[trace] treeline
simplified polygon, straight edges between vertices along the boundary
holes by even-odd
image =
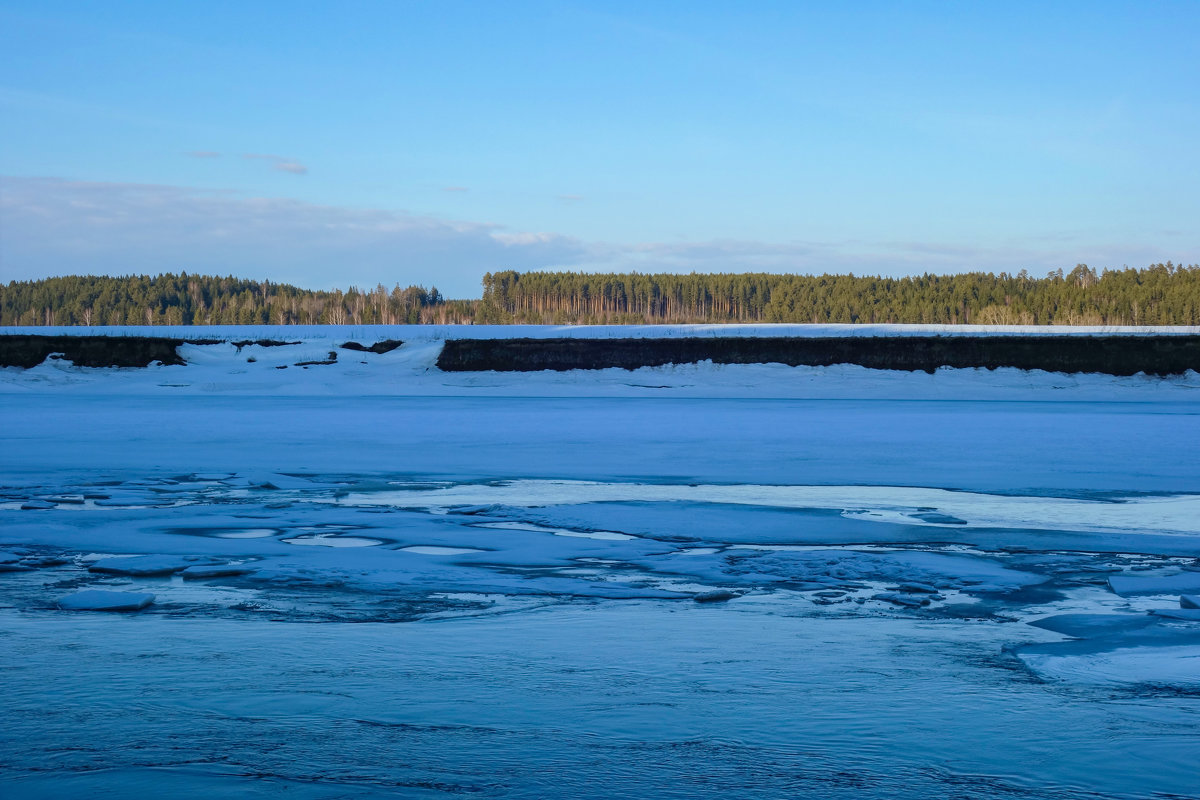
[[[371,290],[312,291],[285,284],[186,274],[175,275],[110,277],[69,276],[0,285],[0,325],[189,325],[250,324],[402,324],[471,322],[475,311],[475,302],[446,300],[435,288],[412,287],[387,289],[380,284]]]
[[[1083,264],[1066,274],[1060,269],[1041,279],[1021,274],[972,273],[892,278],[833,275],[811,276],[767,274],[608,274],[496,272],[485,275],[483,300],[476,318],[484,321],[528,323],[924,323],[953,324],[1200,325],[1200,267],[1166,263],[1139,269],[1107,270],[1100,274]]]
[[[0,325],[415,324],[440,323],[619,324],[658,323],[930,323],[957,324],[1200,325],[1200,267],[1165,263],[1145,268],[1097,271],[1084,265],[1036,279],[1024,271],[1016,275],[984,273],[887,278],[848,275],[710,274],[599,274],[503,271],[484,275],[482,300],[448,300],[436,288],[408,287],[314,291],[271,282],[182,274],[116,277],[70,276],[0,285]]]

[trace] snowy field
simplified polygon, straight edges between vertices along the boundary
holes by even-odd
[[[158,336],[296,341],[289,346],[184,345],[185,366],[87,370],[53,358],[33,369],[0,368],[0,795],[6,798],[94,797],[923,798],[1200,798],[1200,375],[1154,378],[972,370],[902,373],[852,367],[690,366],[555,373],[442,373],[432,365],[446,336],[780,334],[780,327],[641,328],[141,329]],[[865,328],[785,326],[794,335],[864,334]],[[406,341],[388,354],[339,350],[390,338]],[[974,329],[940,329],[947,335],[988,335]]]

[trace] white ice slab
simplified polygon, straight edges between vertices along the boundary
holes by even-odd
[[[1108,580],[1109,585],[1115,593],[1123,596],[1146,594],[1178,594],[1200,591],[1200,572],[1182,572],[1172,575],[1113,575]]]
[[[1130,647],[1087,653],[1058,655],[1041,653],[1021,653],[1021,657],[1032,670],[1044,679],[1083,684],[1118,685],[1148,685],[1166,687],[1191,688],[1200,686],[1200,645]]]
[[[288,544],[306,546],[317,546],[339,548],[368,547],[375,546],[382,544],[381,540],[363,537],[347,536],[336,534],[308,534],[285,539],[281,540]]]
[[[1111,635],[1147,627],[1158,622],[1154,617],[1144,614],[1060,614],[1029,621],[1030,625],[1077,638],[1091,638]]]
[[[714,503],[800,509],[825,509],[849,511],[858,519],[895,522],[902,518],[915,525],[926,525],[951,530],[973,527],[1137,532],[1152,531],[1159,534],[1200,535],[1200,495],[1138,497],[1124,502],[984,494],[917,487],[871,486],[683,485],[542,480],[522,480],[495,484],[468,484],[429,490],[348,494],[339,501],[351,505],[387,505],[434,508],[498,505],[529,507],[606,502],[671,502]],[[934,524],[914,515],[938,512],[964,521],[963,525]],[[873,517],[867,510],[886,512]]]
[[[399,548],[399,552],[404,552],[425,555],[454,555],[485,552],[475,548],[418,545]]]
[[[155,598],[154,594],[98,590],[84,590],[59,599],[56,603],[61,610],[82,610],[118,612],[139,610],[152,604]]]
[[[191,565],[194,561],[184,557],[164,555],[146,555],[142,556],[108,558],[97,561],[88,567],[90,572],[105,574],[132,576],[157,576],[173,574],[182,571]]]

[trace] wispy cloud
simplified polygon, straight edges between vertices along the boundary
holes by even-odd
[[[549,245],[563,238],[557,234],[541,232],[508,233],[500,231],[491,233],[493,239],[508,247],[515,247],[535,245]]]
[[[1060,267],[1069,268],[1084,262],[1098,269],[1141,266],[1170,259],[1181,261],[1200,250],[1197,246],[1183,253],[1168,252],[1155,244],[1093,240],[1076,236],[1035,244],[1007,242],[966,245],[962,243],[918,240],[906,241],[853,239],[821,241],[817,240],[777,243],[742,240],[719,240],[680,242],[646,242],[623,246],[593,247],[588,251],[597,264],[606,268],[656,272],[780,272],[804,274],[845,274],[900,276],[928,273],[946,274],[970,271],[1015,272],[1026,269],[1036,276]]]
[[[847,273],[894,276],[976,270],[1017,272],[1024,268],[1036,275],[1082,262],[1097,268],[1145,265],[1169,259],[1193,264],[1200,255],[1200,242],[1172,242],[1186,247],[1169,251],[1150,243],[1089,240],[1083,235],[1058,239],[972,244],[923,240],[845,240],[773,242],[735,239],[665,242],[587,242],[552,232],[519,231],[488,223],[450,220],[396,211],[325,206],[287,199],[248,197],[229,191],[207,191],[173,186],[84,182],[48,178],[0,177],[0,214],[6,230],[0,240],[0,281],[76,273],[126,274],[182,271],[262,277],[312,287],[432,284],[453,297],[478,296],[481,273],[498,269],[648,272],[730,272]]]
[[[482,272],[505,267],[520,270],[559,268],[580,263],[588,249],[574,238],[545,233],[524,234],[486,223],[447,220],[395,211],[324,206],[286,199],[247,197],[231,192],[213,192],[173,186],[85,182],[44,178],[0,177],[0,216],[5,220],[5,235],[0,238],[0,277],[7,280],[77,273],[127,274],[181,271],[264,277],[311,287],[436,284],[441,291],[457,297],[478,296]]]
[[[269,154],[244,154],[243,157],[247,159],[260,160],[270,162],[272,169],[298,175],[304,175],[308,173],[308,168],[297,160],[287,157]]]

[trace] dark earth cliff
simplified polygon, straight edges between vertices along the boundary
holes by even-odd
[[[876,369],[935,371],[938,367],[1035,369],[1068,373],[1147,374],[1169,375],[1200,369],[1200,336],[1192,335],[992,335],[984,336],[812,337],[755,337],[488,339],[447,339],[436,365],[444,371],[520,371],[627,368],[711,361],[718,364],[776,363],[815,366],[854,364]],[[81,367],[144,367],[157,362],[168,365],[186,364],[176,349],[183,344],[217,344],[223,340],[132,336],[54,336],[17,334],[0,336],[0,367],[32,368],[54,353]],[[348,342],[343,348],[381,353],[399,347],[401,342],[389,340],[369,346]],[[263,345],[281,345],[287,342],[259,341]]]
[[[448,339],[436,364],[444,371],[520,371],[619,368],[624,369],[708,360],[720,364],[776,363],[817,366],[845,363],[878,369],[935,371],[938,367],[1009,367],[1064,372],[1087,372],[1129,375],[1144,372],[1152,374],[1180,374],[1190,369],[1200,371],[1200,336],[1182,335],[1118,336],[996,336],[832,337],[730,337],[638,339]]]

